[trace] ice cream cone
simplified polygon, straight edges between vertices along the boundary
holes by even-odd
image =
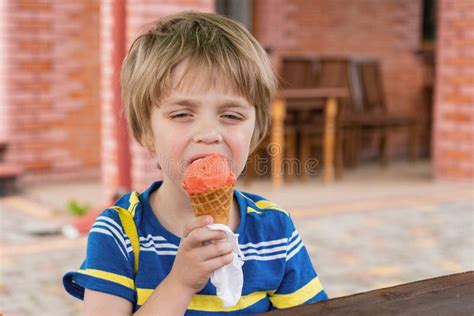
[[[229,166],[226,157],[217,154],[213,154],[195,161],[187,168],[185,178],[182,183],[184,190],[188,193],[195,216],[210,215],[214,218],[214,223],[229,225],[231,208],[233,196],[233,188],[236,182],[236,178],[233,172]]]
[[[191,202],[194,212],[195,216],[210,215],[214,218],[214,223],[218,223],[222,224],[229,225],[230,217],[230,212],[233,196],[233,186],[234,185],[230,184],[223,187],[208,190],[202,193],[190,194],[190,198]]]

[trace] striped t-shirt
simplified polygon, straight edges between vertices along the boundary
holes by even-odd
[[[306,303],[324,300],[328,298],[311,263],[305,247],[287,211],[258,195],[234,190],[234,195],[239,207],[241,218],[237,231],[240,248],[245,256],[243,268],[244,281],[241,298],[235,306],[224,308],[221,301],[216,295],[216,289],[209,281],[202,291],[194,295],[185,315],[224,314],[246,314],[262,312],[277,308],[286,308]],[[155,289],[171,270],[180,241],[179,237],[166,230],[159,222],[153,212],[149,202],[150,194],[159,188],[162,182],[156,182],[140,195],[134,218],[137,225],[140,244],[139,266],[137,274],[134,273],[134,255],[130,241],[124,232],[117,212],[109,208],[98,217],[89,234],[86,258],[78,271],[67,273],[63,279],[65,289],[73,296],[83,300],[85,288],[118,296],[130,301],[135,311],[143,305]],[[130,204],[130,194],[126,194],[117,201],[116,205],[127,209]]]

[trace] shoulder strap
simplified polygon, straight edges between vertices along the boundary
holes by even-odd
[[[117,211],[125,233],[130,240],[132,248],[134,255],[134,271],[136,275],[138,268],[140,247],[138,234],[136,225],[134,219],[135,211],[137,206],[139,202],[138,193],[136,192],[132,192],[129,199],[130,203],[128,209],[123,208],[118,206],[113,206],[110,208]]]

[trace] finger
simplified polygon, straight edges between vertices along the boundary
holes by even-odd
[[[211,259],[229,254],[231,254],[233,250],[234,246],[232,242],[226,241],[217,241],[202,248],[202,252],[201,259],[203,261],[211,260]]]
[[[189,233],[187,239],[186,237],[186,241],[190,247],[196,248],[197,247],[202,247],[205,242],[210,241],[217,241],[222,240],[226,238],[226,234],[224,232],[211,230],[206,227],[200,227],[202,228],[195,229],[191,232]]]
[[[196,217],[184,226],[186,227],[184,228],[182,237],[184,238],[188,236],[190,232],[198,228],[204,227],[213,223],[213,219],[212,216],[207,215]]]
[[[232,253],[229,253],[203,262],[204,266],[204,269],[208,272],[206,273],[211,273],[222,267],[232,263],[234,257]]]

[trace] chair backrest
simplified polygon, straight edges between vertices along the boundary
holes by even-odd
[[[325,88],[345,88],[349,90],[350,96],[348,99],[344,99],[344,106],[341,115],[343,116],[347,116],[354,112],[358,112],[358,109],[353,109],[362,103],[361,96],[362,94],[357,83],[359,81],[354,78],[354,72],[356,69],[351,57],[322,56],[317,59],[319,59],[320,69],[318,87]]]
[[[295,88],[293,89],[313,88],[317,87],[319,69],[319,65],[316,58],[312,56],[296,56],[283,56],[281,59],[279,75],[280,75],[280,85],[282,89],[288,89]],[[310,120],[312,115],[303,115],[297,111],[287,111],[285,121],[285,125],[298,125],[306,122]]]
[[[357,91],[361,94],[353,97],[354,107],[357,112],[380,113],[386,113],[386,109],[385,96],[383,88],[383,84],[379,61],[376,59],[360,59],[355,61],[354,60],[353,75],[352,73],[354,87],[353,91]]]
[[[313,88],[317,86],[318,76],[318,68],[317,59],[313,57],[301,56],[286,56],[281,58],[281,66],[279,74],[281,78],[281,86],[283,89],[290,88]]]
[[[376,58],[356,58],[332,56],[286,56],[281,59],[280,69],[281,83],[281,88],[348,88],[350,91],[350,98],[344,109],[344,113],[349,114],[352,112],[361,113],[386,113],[385,95],[383,90],[383,86],[380,63]]]
[[[349,88],[349,66],[350,62],[349,58],[345,57],[318,57],[319,67],[319,72],[317,86],[321,88]]]

